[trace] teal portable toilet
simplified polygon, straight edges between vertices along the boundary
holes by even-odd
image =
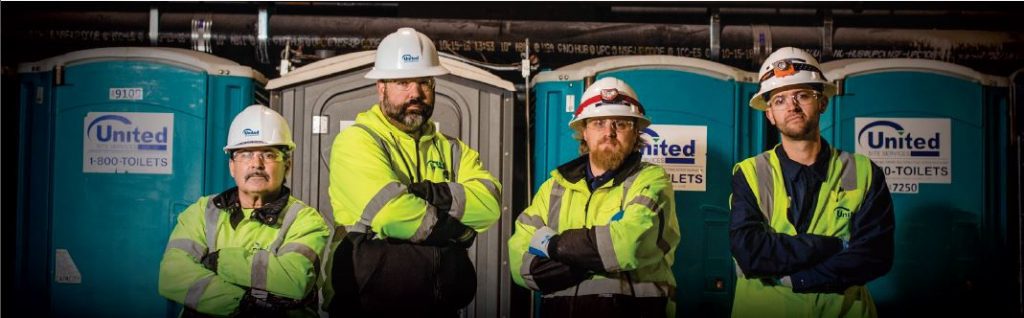
[[[180,307],[160,296],[157,289],[159,265],[170,233],[180,212],[202,195],[222,191],[234,184],[227,170],[227,156],[222,152],[231,118],[253,102],[267,79],[252,69],[213,55],[182,49],[127,47],[79,51],[19,66],[21,81],[17,246],[14,277],[17,303],[39,316],[76,317],[175,317]]]
[[[765,149],[765,128],[762,114],[746,106],[746,102],[757,89],[756,75],[725,65],[705,60],[672,56],[617,56],[596,58],[538,74],[533,80],[535,95],[535,148],[532,186],[536,190],[556,167],[579,156],[578,141],[572,138],[573,132],[568,125],[586,85],[598,79],[610,76],[622,79],[635,89],[653,124],[644,133],[651,146],[643,150],[645,160],[662,164],[670,174],[676,193],[676,207],[682,235],[677,251],[673,270],[677,279],[676,302],[679,316],[729,316],[735,280],[735,270],[731,256],[728,237],[729,219],[729,196],[731,192],[731,171],[733,164]],[[661,152],[673,144],[684,150],[674,156]]]
[[[926,314],[961,315],[984,311],[1000,315],[1011,315],[1017,312],[1017,268],[1011,251],[1019,242],[1007,242],[1007,196],[1008,102],[1008,79],[982,74],[963,66],[938,61],[913,59],[868,59],[856,61],[835,61],[822,64],[826,76],[840,88],[822,119],[823,138],[841,149],[868,155],[885,173],[889,189],[892,193],[896,224],[894,265],[888,274],[868,284],[882,317]]]

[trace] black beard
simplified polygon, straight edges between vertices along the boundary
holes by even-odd
[[[400,105],[393,105],[385,97],[382,103],[382,107],[384,112],[400,130],[407,132],[414,132],[419,130],[422,126],[432,115],[433,105],[425,103],[422,99],[408,101]],[[421,105],[422,112],[413,112],[407,111],[408,107],[414,103]]]

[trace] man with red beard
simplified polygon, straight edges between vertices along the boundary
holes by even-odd
[[[354,126],[341,132],[334,141],[331,152],[329,193],[336,225],[345,227],[347,234],[334,253],[331,278],[334,296],[330,306],[331,317],[456,317],[459,310],[472,302],[476,288],[476,272],[466,252],[478,234],[495,223],[499,217],[500,185],[495,177],[483,167],[478,153],[460,140],[441,134],[430,120],[434,108],[436,77],[450,73],[441,63],[433,43],[428,37],[411,28],[402,28],[383,39],[378,48],[374,67],[365,77],[375,80],[380,103],[357,116]]]
[[[674,298],[676,283],[671,270],[680,233],[675,211],[674,193],[668,176],[662,167],[641,161],[642,140],[639,133],[650,124],[634,90],[619,78],[607,77],[595,82],[587,88],[569,126],[576,131],[582,155],[551,172],[551,177],[541,186],[529,207],[515,221],[515,232],[509,240],[510,269],[516,284],[544,294],[540,305],[543,317],[657,317],[674,316]]]
[[[878,315],[866,284],[888,272],[892,265],[894,221],[892,201],[883,172],[865,156],[832,148],[820,136],[819,119],[828,104],[828,98],[836,94],[836,87],[825,79],[815,58],[800,49],[785,47],[770,55],[760,69],[760,91],[750,99],[750,106],[764,112],[768,120],[781,133],[781,145],[739,163],[733,168],[730,235],[732,253],[737,265],[738,277],[733,307],[733,317],[872,317]]]

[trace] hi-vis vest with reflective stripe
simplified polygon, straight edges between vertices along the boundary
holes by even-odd
[[[537,228],[547,226],[560,233],[570,229],[591,228],[595,229],[598,248],[606,274],[598,274],[574,287],[544,295],[546,297],[605,294],[635,295],[639,297],[669,297],[667,312],[674,313],[675,281],[671,269],[680,235],[675,209],[672,186],[662,167],[641,162],[639,170],[618,185],[608,182],[591,192],[584,178],[572,184],[556,170],[551,173],[552,177],[541,186],[529,207],[519,215],[515,224],[515,232],[509,240],[510,268],[514,280],[517,284],[535,290],[539,289],[530,272],[530,265],[536,256],[527,252],[530,239]],[[623,211],[622,219],[611,221],[619,211]]]
[[[436,208],[422,199],[408,192],[407,185],[414,182],[427,181],[447,184],[451,190],[452,200],[448,215],[479,232],[493,225],[500,216],[500,184],[482,165],[477,152],[461,141],[443,135],[432,125],[426,125],[422,136],[418,141],[389,123],[377,104],[358,115],[355,126],[344,130],[334,140],[331,153],[329,195],[337,224],[345,227],[348,232],[372,232],[384,237],[420,242],[428,236],[437,221]]]
[[[794,293],[790,287],[765,285],[760,279],[747,279],[737,266],[738,277],[733,306],[732,317],[874,317],[875,309],[868,290],[865,286],[854,286],[847,289],[845,294],[817,293]],[[807,233],[849,240],[851,220],[862,204],[871,182],[872,170],[870,159],[862,155],[839,151],[832,147],[826,180],[822,184],[815,209]],[[790,201],[785,185],[779,159],[774,148],[756,156],[745,160],[736,165],[733,170],[741,169],[757,201],[758,205],[774,232],[794,236],[798,233],[787,217]]]
[[[310,292],[319,293],[323,290],[313,290],[322,284],[324,274],[320,262],[329,247],[329,238],[333,234],[332,217],[307,206],[294,197],[290,197],[287,205],[281,212],[281,217],[277,226],[267,226],[250,217],[251,209],[236,228],[232,228],[227,212],[216,207],[212,201],[213,196],[201,198],[182,213],[167,245],[160,271],[160,294],[194,310],[215,315],[228,315],[236,310],[248,287],[295,299],[304,299]],[[197,263],[211,251],[220,251],[216,275]],[[316,316],[315,308],[307,308],[299,316]]]

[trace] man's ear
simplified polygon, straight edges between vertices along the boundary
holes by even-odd
[[[376,83],[377,93],[378,91],[379,102],[383,102],[385,94],[386,88],[386,84],[382,81],[378,80]]]
[[[775,125],[775,121],[773,113],[771,108],[769,107],[764,110],[765,115],[768,120],[773,126]]]
[[[819,114],[823,113],[827,111],[828,103],[829,100],[828,97],[823,97],[823,99],[819,102],[821,103],[820,107],[820,111]]]

